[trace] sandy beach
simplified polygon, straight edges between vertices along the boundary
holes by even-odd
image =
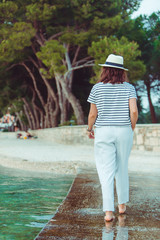
[[[83,145],[78,146],[59,144],[47,143],[37,139],[36,140],[6,139],[2,139],[0,146],[0,165],[11,168],[15,168],[25,170],[43,172],[53,172],[63,174],[76,174],[80,167],[88,167],[95,164],[94,163],[93,147],[89,146],[81,146]]]
[[[49,172],[65,174],[76,174],[80,168],[86,168],[95,166],[94,157],[94,150],[93,146],[79,145],[75,145],[55,144],[47,142],[42,141],[38,139],[34,140],[22,140],[12,138],[14,139],[1,139],[0,150],[0,165],[6,167],[39,172]],[[150,152],[132,151],[129,160],[129,172],[145,172],[158,174],[160,170],[160,152]]]

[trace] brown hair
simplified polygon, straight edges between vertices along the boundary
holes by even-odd
[[[109,82],[113,84],[117,83],[119,84],[124,82],[127,81],[127,76],[126,71],[125,71],[122,69],[115,68],[111,67],[103,67],[102,70],[100,77],[101,78],[97,81],[100,82],[107,83]]]

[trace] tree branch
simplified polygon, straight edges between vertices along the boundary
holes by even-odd
[[[72,63],[72,67],[79,65],[79,64],[89,60],[90,59],[92,58],[89,56],[87,57],[86,57],[78,61],[73,64]]]
[[[67,65],[69,71],[70,67],[71,69],[72,67],[69,55],[69,44],[65,44],[65,42],[63,45],[66,50],[65,54],[65,58]]]
[[[45,106],[45,103],[43,98],[37,86],[37,83],[35,78],[29,67],[23,62],[19,64],[23,66],[24,66],[24,67],[27,71],[32,80],[34,87],[39,98],[43,107]]]
[[[56,34],[55,34],[50,37],[49,37],[48,41],[52,40],[62,35],[63,33],[64,32],[60,32]]]
[[[36,58],[38,62],[40,67],[42,67],[42,63],[40,59],[38,58],[36,54],[36,50],[34,44],[31,45],[31,46]],[[30,60],[34,58],[29,57]]]
[[[64,78],[66,79],[68,74],[72,71],[83,68],[87,67],[91,67],[95,65],[94,62],[95,61],[90,61],[82,65],[74,67],[69,70],[64,74]]]
[[[35,60],[31,57],[29,57],[29,59],[38,70],[39,68],[39,67]]]
[[[80,50],[80,46],[78,46],[75,53],[74,58],[72,62],[72,67],[74,65],[76,61]]]
[[[35,36],[37,42],[38,42],[41,47],[42,45],[43,47],[44,43],[40,37],[39,36],[37,32]]]
[[[13,64],[5,70],[7,70],[7,71],[15,67],[16,66],[21,65],[19,63],[17,64]]]
[[[48,80],[44,77],[42,73],[41,73],[38,65],[32,57],[29,57],[30,60],[37,69],[39,73],[47,88],[48,91],[48,95],[50,92],[50,94],[53,99],[55,103],[55,107],[56,105],[54,113],[56,115],[59,110],[58,102],[56,94],[53,89],[51,85]]]
[[[43,37],[42,29],[39,34],[40,34],[41,40],[42,38],[43,44],[46,40],[44,36]]]

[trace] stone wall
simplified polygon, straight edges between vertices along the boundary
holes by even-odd
[[[136,128],[134,132],[134,142],[133,149],[142,150],[152,151],[156,151],[160,152],[160,124],[137,124]]]
[[[88,139],[88,138],[86,134],[86,130],[87,126],[82,125],[84,126],[66,126],[48,129],[46,129],[31,131],[33,134],[37,135],[39,139],[54,143],[75,144],[80,144],[93,145],[94,142],[93,139]],[[154,151],[160,152],[160,124],[137,124],[136,128],[134,132],[134,142],[133,149],[137,150],[141,150]],[[0,132],[0,139],[11,139],[15,138],[17,133],[6,133]]]
[[[86,134],[86,129],[87,127],[83,125],[78,125],[80,126],[66,126],[48,129],[44,129],[40,130],[30,131],[34,134],[38,136],[38,138],[43,139],[43,140],[55,143],[72,144],[93,144],[93,140],[88,139],[87,135]]]
[[[88,138],[86,135],[86,130],[87,126],[63,126],[65,127],[60,127],[56,128],[48,129],[33,131],[39,138],[48,141],[55,143],[74,144],[84,144],[93,145],[94,140]],[[133,149],[138,150],[156,151],[160,152],[160,124],[137,124],[136,128],[134,132],[134,142]]]

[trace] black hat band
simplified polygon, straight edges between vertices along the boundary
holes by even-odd
[[[110,65],[117,67],[123,67],[123,64],[119,64],[110,62],[106,62],[105,64]]]

